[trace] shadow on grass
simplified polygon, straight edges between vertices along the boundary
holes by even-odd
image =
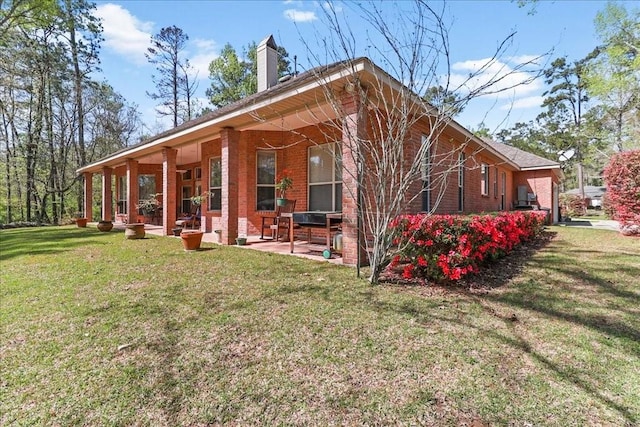
[[[62,253],[90,243],[96,243],[113,232],[105,233],[88,228],[66,227],[48,226],[50,227],[36,227],[13,229],[9,229],[0,231],[0,261],[6,261],[18,257],[28,255],[44,255],[49,254]]]
[[[640,313],[640,294],[626,286],[630,278],[640,277],[640,266],[631,262],[638,254],[622,248],[614,250],[580,247],[567,240],[552,240],[558,233],[550,232],[545,239],[493,264],[481,274],[468,280],[462,287],[453,287],[448,291],[465,295],[480,306],[487,314],[499,318],[508,325],[518,320],[516,315],[501,315],[492,307],[496,305],[540,313],[544,316],[584,327],[604,336],[616,339],[623,350],[635,357],[640,353],[640,331],[634,321]],[[640,419],[633,409],[615,401],[607,395],[608,391],[599,387],[596,380],[591,380],[587,372],[576,372],[570,363],[565,367],[539,352],[512,327],[513,337],[494,329],[488,329],[460,318],[448,318],[439,314],[428,305],[417,308],[414,304],[398,303],[384,303],[372,301],[379,311],[391,311],[412,316],[428,326],[435,320],[481,331],[480,336],[489,336],[529,355],[563,380],[574,385],[620,414],[629,425],[636,425]],[[529,279],[512,286],[506,286],[515,278]],[[617,274],[622,274],[626,278],[618,284]],[[526,268],[526,277],[521,277]],[[484,290],[480,295],[478,289]]]

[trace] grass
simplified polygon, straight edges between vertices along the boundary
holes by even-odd
[[[324,263],[230,247],[212,247],[185,254],[178,239],[151,236],[142,240],[125,240],[121,232],[100,233],[91,229],[54,227],[0,231],[1,306],[0,317],[0,425],[293,425],[637,425],[640,419],[640,240],[601,230],[552,227],[553,240],[532,256],[508,261],[511,273],[486,288],[468,290],[431,287],[371,286],[355,277],[354,270]]]

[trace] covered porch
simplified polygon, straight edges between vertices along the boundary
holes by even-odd
[[[343,242],[342,263],[353,265],[366,258],[359,243],[357,208],[353,195],[357,194],[357,170],[351,149],[358,144],[353,140],[364,131],[366,120],[366,111],[352,91],[345,90],[345,81],[335,80],[330,84],[342,101],[341,109],[324,101],[326,87],[318,87],[317,76],[311,75],[297,77],[264,93],[255,94],[230,108],[224,108],[175,128],[137,145],[124,149],[78,170],[84,179],[84,208],[86,217],[93,218],[94,176],[101,176],[99,195],[100,220],[153,223],[162,235],[171,236],[180,216],[193,210],[193,197],[203,195],[199,209],[199,229],[205,232],[205,238],[227,245],[235,245],[237,236],[252,238],[261,234],[262,217],[274,214],[278,197],[277,178],[285,169],[292,179],[293,187],[287,191],[285,198],[296,201],[296,211],[316,211],[341,213]],[[153,217],[145,217],[138,207],[141,201],[157,193],[158,211]],[[267,242],[260,247],[268,248]]]

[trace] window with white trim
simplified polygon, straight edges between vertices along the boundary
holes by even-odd
[[[431,209],[431,203],[432,159],[432,147],[428,146],[424,151],[424,156],[421,167],[422,184],[422,211],[429,212]],[[422,135],[422,142],[423,146],[430,144],[430,141],[426,135]]]
[[[342,158],[341,145],[338,143],[328,143],[326,144],[309,147],[308,154],[308,207],[310,211],[342,211]]]
[[[256,181],[257,187],[256,206],[256,210],[267,210],[271,211],[275,210],[276,186],[275,187],[276,171],[276,153],[273,151],[257,151],[256,168]]]
[[[500,209],[505,211],[506,207],[506,180],[507,182],[506,176],[506,172],[502,172],[501,177],[501,198]]]
[[[209,196],[208,210],[221,210],[221,202],[222,180],[221,157],[214,157],[210,159]]]
[[[494,175],[493,190],[494,198],[497,199],[498,197],[498,177],[499,173],[498,168],[496,165],[494,168]]]
[[[484,197],[489,195],[489,186],[490,172],[489,165],[485,163],[481,163],[481,193]]]
[[[156,194],[156,190],[155,175],[151,174],[144,174],[138,176],[139,194],[139,201],[151,198],[152,196]],[[144,214],[140,208],[138,214]]]
[[[465,167],[464,162],[465,164],[465,153],[459,153],[458,162],[458,211],[461,212],[464,210],[464,193]]]
[[[127,207],[127,198],[128,194],[127,183],[127,176],[118,176],[118,190],[117,213],[120,214],[128,214]]]
[[[191,213],[192,203],[191,199],[192,195],[192,187],[190,186],[182,186],[182,197],[181,212],[188,214]]]

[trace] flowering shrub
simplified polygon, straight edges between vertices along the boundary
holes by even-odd
[[[581,216],[586,214],[586,205],[583,199],[579,195],[569,194],[564,193],[560,195],[559,200],[561,211],[563,217],[572,217]]]
[[[518,211],[500,213],[496,215],[457,216],[447,215],[401,215],[393,221],[391,226],[394,238],[393,244],[398,247],[398,253],[392,260],[390,268],[402,266],[402,276],[407,279],[421,277],[439,281],[455,281],[470,273],[477,272],[480,265],[505,255],[520,243],[530,239],[543,230],[546,213],[539,211]]]
[[[607,185],[606,200],[606,212],[610,213],[612,218],[620,222],[620,229],[623,234],[640,235],[640,150],[614,154],[604,171],[604,178]]]

